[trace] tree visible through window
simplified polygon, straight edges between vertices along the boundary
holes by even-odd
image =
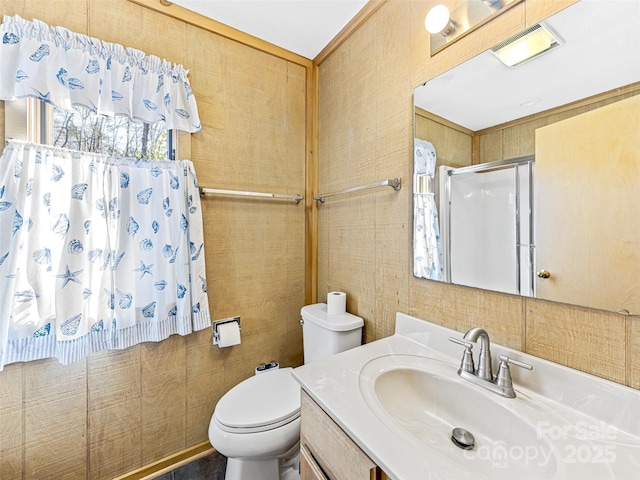
[[[110,155],[115,157],[142,158],[150,160],[161,160],[169,158],[168,132],[164,126],[164,122],[153,124],[138,123],[125,116],[116,116],[112,117],[96,114],[86,107],[76,106],[74,111],[65,111],[55,108],[51,108],[52,115],[51,132],[51,144],[55,146],[69,149]]]

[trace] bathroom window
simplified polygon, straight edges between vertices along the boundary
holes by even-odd
[[[175,159],[175,142],[173,130],[167,130],[162,122],[151,124],[136,122],[125,116],[108,116],[96,114],[86,107],[76,106],[74,111],[64,111],[33,98],[26,98],[5,102],[5,137],[69,149],[109,155],[114,157],[133,158],[143,158],[151,160]]]

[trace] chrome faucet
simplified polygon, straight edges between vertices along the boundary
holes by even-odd
[[[516,396],[512,383],[509,365],[510,363],[529,370],[534,369],[531,365],[512,359],[504,355],[500,355],[500,362],[497,377],[493,378],[490,345],[490,341],[488,333],[482,328],[474,327],[467,331],[461,340],[451,336],[449,340],[465,347],[462,361],[457,373],[461,378],[488,389],[505,397],[512,398]],[[474,363],[472,349],[474,344],[480,339],[480,352],[478,358],[478,366],[476,370]]]
[[[493,381],[490,347],[490,341],[488,333],[483,329],[475,327],[467,331],[462,339],[475,343],[480,339],[480,351],[478,359],[478,366],[475,374],[480,378],[484,380]]]

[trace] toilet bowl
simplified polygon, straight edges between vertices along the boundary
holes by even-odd
[[[240,480],[257,479],[264,480],[295,479],[297,474],[297,458],[300,434],[300,387],[291,375],[292,368],[283,368],[256,375],[245,380],[228,391],[217,404],[209,426],[209,440],[220,453],[228,458],[225,480]]]
[[[228,458],[225,480],[299,480],[300,400],[300,385],[291,377],[292,367],[267,371],[248,378],[229,390],[219,401],[210,422],[208,433],[210,442],[217,451]],[[361,344],[363,319],[350,314],[328,314],[326,304],[315,304],[302,307],[304,362],[309,363],[357,346]]]

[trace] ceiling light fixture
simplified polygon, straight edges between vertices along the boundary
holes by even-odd
[[[543,24],[537,24],[532,27],[517,35],[497,45],[491,49],[492,53],[504,64],[512,68],[523,64],[564,44],[560,37]]]
[[[523,0],[466,0],[458,3],[457,8],[451,12],[444,4],[438,4],[429,10],[424,21],[426,30],[430,33],[430,45],[431,55],[433,55],[448,45],[479,27]]]

